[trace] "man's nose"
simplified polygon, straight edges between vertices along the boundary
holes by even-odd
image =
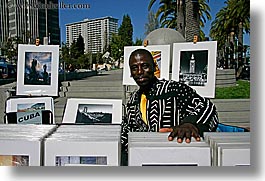
[[[143,70],[142,66],[138,66],[138,67],[137,71],[138,69],[137,73],[139,74],[143,74],[144,71]]]

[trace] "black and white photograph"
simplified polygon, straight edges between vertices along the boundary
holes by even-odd
[[[79,104],[78,107],[76,119],[76,123],[92,124],[99,123],[111,123],[112,119],[112,105],[108,105],[86,104]]]
[[[48,96],[58,96],[58,84],[59,50],[59,45],[43,45],[35,46],[37,45],[18,44],[17,80],[17,85],[16,89],[17,95]]]
[[[122,100],[120,99],[99,99],[79,98],[68,98],[67,101],[63,117],[62,123],[68,123],[89,124],[94,124],[98,123],[103,124],[120,124],[122,119]]]
[[[203,42],[192,43],[194,42],[178,43],[173,43],[173,50],[172,73],[172,80],[179,81],[184,83],[188,85],[197,91],[197,93],[204,97],[213,98],[215,97],[215,92],[216,70],[217,48],[217,41],[201,41]]]
[[[200,51],[181,51],[180,60],[180,66],[179,81],[186,84],[190,86],[205,86],[207,83],[207,77],[208,57],[208,51],[206,50],[202,50]]]

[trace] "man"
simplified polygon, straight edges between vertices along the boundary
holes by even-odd
[[[190,86],[171,80],[158,80],[155,75],[155,66],[152,55],[148,50],[142,49],[137,49],[130,54],[129,63],[131,75],[139,87],[139,90],[136,91],[131,95],[126,107],[126,115],[123,120],[121,132],[122,156],[123,156],[122,161],[122,165],[126,165],[128,140],[128,132],[170,132],[167,140],[172,141],[175,137],[180,144],[184,139],[188,144],[193,136],[198,142],[205,131],[206,132],[215,131],[218,124],[218,119],[215,106],[207,99],[200,96]]]

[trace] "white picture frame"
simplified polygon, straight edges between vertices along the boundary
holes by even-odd
[[[103,157],[107,157],[107,164],[105,165],[98,165],[101,166],[119,166],[120,164],[120,143],[117,139],[117,141],[112,140],[112,141],[97,140],[93,141],[79,140],[80,141],[66,140],[54,140],[46,139],[45,144],[44,152],[45,154],[44,166],[56,166],[56,157],[60,157],[65,156],[69,157],[74,156],[81,157],[79,156],[88,157],[98,156]],[[85,166],[85,165],[79,164],[75,164],[75,166]],[[86,165],[87,166],[95,166],[95,164],[91,165]]]
[[[129,57],[132,52],[137,49],[145,49],[149,51],[153,54],[153,53],[157,52],[157,56],[160,57],[157,59],[157,63],[160,70],[160,77],[158,77],[159,79],[163,78],[165,79],[169,79],[169,75],[170,59],[170,45],[151,45],[147,46],[125,46],[124,49],[124,60],[123,79],[123,85],[137,85],[133,78],[131,76],[129,64]]]
[[[3,156],[24,156],[28,157],[28,165],[24,165],[27,166],[41,166],[41,141],[36,139],[28,140],[12,139],[4,140],[6,139],[1,139],[0,142],[0,155]]]
[[[54,123],[55,118],[54,111],[54,101],[52,97],[22,97],[20,98],[15,98],[7,99],[6,102],[6,106],[5,111],[6,113],[17,112],[37,111],[41,110],[47,110],[51,111],[52,115],[52,119]]]
[[[58,96],[58,77],[59,55],[59,45],[38,45],[40,46],[33,45],[19,44],[18,47],[17,82],[16,93],[18,95],[46,96]]]
[[[69,98],[67,101],[66,106],[63,117],[62,123],[83,123],[87,124],[100,123],[117,124],[121,124],[122,118],[122,100],[120,99],[97,99]],[[87,122],[79,121],[79,115],[80,115],[85,116],[83,115],[91,117],[91,119],[87,119]],[[92,118],[95,122],[91,122]],[[92,117],[91,116],[91,115],[96,115]],[[98,118],[99,119],[94,119],[94,118]],[[89,115],[86,113],[90,113]]]
[[[7,99],[6,104],[6,113],[13,112],[19,112],[23,110],[21,110],[23,106],[25,110],[26,109],[28,109],[33,106],[30,105],[42,104],[42,110],[50,110],[53,114],[54,112],[54,101],[52,97],[26,97],[24,98],[15,98]]]
[[[203,42],[199,42],[195,43],[191,42],[183,43],[173,43],[173,51],[172,74],[172,80],[183,82],[189,85],[196,90],[198,94],[204,97],[210,98],[214,98],[215,96],[216,69],[217,44],[217,41],[207,41]]]

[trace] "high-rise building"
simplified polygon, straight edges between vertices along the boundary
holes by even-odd
[[[111,17],[107,16],[109,17],[105,17],[93,19],[84,19],[83,21],[79,22],[71,23],[66,25],[66,43],[69,47],[74,41],[76,41],[80,34],[82,36],[84,40],[85,50],[86,54],[88,52],[96,53],[98,52],[103,53],[105,49],[109,46],[112,36],[113,33],[117,34],[118,32],[118,19]]]
[[[38,36],[43,44],[43,37],[48,37],[49,44],[60,44],[60,36],[59,19],[58,0],[1,0],[1,13],[0,11],[1,24],[0,31],[1,29],[0,45],[2,46],[4,41],[8,38],[17,37],[21,39],[25,43],[33,43]]]
[[[0,14],[0,44],[2,47],[2,42],[4,42],[7,38],[9,33],[8,24],[8,18],[7,13],[8,15],[7,1],[9,0],[1,0],[0,9],[1,9]]]

